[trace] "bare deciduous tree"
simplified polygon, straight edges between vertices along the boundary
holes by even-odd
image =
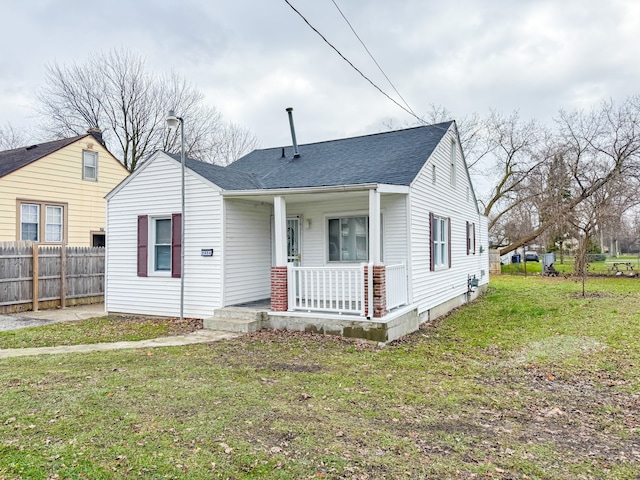
[[[216,109],[205,104],[203,94],[176,74],[158,76],[146,71],[144,59],[126,50],[114,50],[105,54],[97,54],[82,64],[61,65],[53,64],[47,68],[46,85],[38,96],[39,110],[46,120],[40,128],[57,137],[82,134],[89,128],[100,128],[109,147],[130,171],[134,171],[139,161],[158,148],[176,153],[180,149],[179,132],[169,132],[165,127],[165,119],[169,109],[173,109],[184,119],[185,135],[185,151],[187,155],[213,163],[228,164],[257,145],[257,139],[245,129],[224,121]],[[245,140],[225,150],[223,144],[227,138],[237,135]]]
[[[4,127],[0,127],[0,151],[8,150],[20,147],[26,145],[28,141],[28,136],[21,132],[16,131],[8,122]]]

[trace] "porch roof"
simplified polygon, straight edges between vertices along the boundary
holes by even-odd
[[[225,190],[239,191],[325,187],[345,185],[364,185],[379,184],[409,186],[427,161],[453,122],[443,123],[357,137],[299,145],[300,157],[293,157],[293,147],[278,147],[256,150],[241,158],[227,167],[223,167],[187,159],[185,166]],[[178,159],[177,154],[171,157]]]

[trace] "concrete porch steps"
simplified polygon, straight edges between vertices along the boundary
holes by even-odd
[[[214,311],[214,316],[203,320],[203,327],[206,329],[240,333],[254,332],[261,329],[263,320],[266,316],[266,312],[249,308],[239,307],[226,307]]]

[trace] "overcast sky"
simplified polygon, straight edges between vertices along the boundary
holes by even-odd
[[[263,147],[278,146],[291,142],[285,107],[293,106],[299,144],[383,131],[391,124],[399,128],[414,123],[414,119],[382,95],[335,53],[283,0],[112,0],[108,2],[83,2],[72,0],[0,0],[0,16],[3,20],[3,42],[0,51],[0,127],[27,128],[37,122],[33,108],[37,91],[42,87],[46,64],[84,63],[92,53],[123,47],[144,57],[149,70],[159,73],[177,72],[206,94],[207,101],[219,109],[225,118],[245,126],[257,135]],[[549,121],[560,109],[588,108],[607,98],[619,100],[640,92],[640,0],[454,0],[444,1],[416,0],[334,0],[410,107],[419,115],[426,115],[433,105],[442,105],[458,118],[475,112],[485,114],[492,108],[508,113],[518,109],[523,117]],[[354,35],[331,0],[289,0],[299,11],[363,73],[392,97],[402,102]]]

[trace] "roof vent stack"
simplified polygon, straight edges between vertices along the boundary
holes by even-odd
[[[102,146],[106,146],[103,138],[103,133],[101,129],[96,127],[92,127],[87,130],[87,133],[92,135]]]
[[[300,154],[298,148],[296,137],[294,124],[292,110],[293,112],[293,107],[289,107],[285,109],[288,113],[292,139],[294,152],[294,158],[299,158]]]

